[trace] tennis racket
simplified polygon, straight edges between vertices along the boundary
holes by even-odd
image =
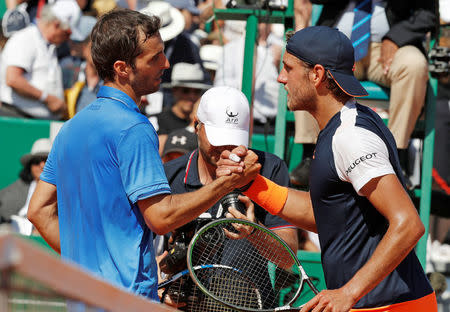
[[[165,281],[161,282],[158,286],[158,290],[162,290],[160,301],[163,303],[169,300],[176,305],[179,310],[191,312],[198,311],[209,311],[213,312],[218,311],[234,311],[231,309],[227,308],[204,294],[196,285],[190,276],[188,268],[174,275]],[[198,276],[212,276],[211,272],[216,272],[220,270],[228,278],[232,276],[241,283],[246,283],[243,279],[247,278],[231,267],[223,265],[205,265],[203,266],[197,266],[192,269],[194,270]],[[261,295],[255,286],[246,286],[250,289],[250,294],[246,294],[246,296],[253,296],[253,300],[257,303],[258,307],[262,309],[262,300]],[[215,276],[217,285],[217,280],[220,276]],[[252,283],[247,280],[248,285]]]
[[[228,308],[239,311],[300,311],[299,307],[293,309],[292,305],[300,295],[305,282],[315,294],[319,293],[312,280],[306,273],[296,255],[280,237],[265,227],[246,220],[226,218],[213,221],[202,227],[193,237],[188,248],[187,259],[188,270],[193,281],[207,296]],[[280,302],[281,291],[294,285],[298,285],[294,294],[288,298],[286,302]],[[209,270],[199,270],[195,268],[209,266]]]

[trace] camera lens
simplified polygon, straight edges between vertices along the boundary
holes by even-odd
[[[224,211],[228,210],[231,207],[233,207],[243,214],[246,214],[246,208],[244,204],[238,198],[239,192],[233,191],[222,198],[220,203],[224,209]]]
[[[185,269],[186,265],[187,248],[185,244],[179,241],[175,242],[173,247],[164,258],[162,258],[159,264],[161,271],[165,273],[171,275],[181,271]]]

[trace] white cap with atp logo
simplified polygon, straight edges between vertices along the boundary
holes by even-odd
[[[248,100],[240,90],[226,86],[214,87],[205,92],[201,98],[197,112],[197,116],[200,122],[204,124],[207,137],[210,144],[214,146],[235,145],[243,145],[248,148],[249,138],[249,131],[250,113]]]

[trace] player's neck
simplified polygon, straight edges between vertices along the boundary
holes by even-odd
[[[341,110],[345,103],[342,103],[330,95],[329,97],[319,98],[318,104],[316,107],[314,112],[310,112],[316,120],[320,129],[323,130],[326,126],[332,117]]]
[[[124,84],[117,80],[115,81],[109,81],[104,83],[105,86],[111,87],[119,90],[125,93],[129,96],[130,96],[133,101],[139,106],[140,102],[140,96],[136,95],[136,94],[132,88],[129,84]]]

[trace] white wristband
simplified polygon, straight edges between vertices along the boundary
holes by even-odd
[[[45,100],[46,100],[48,96],[48,92],[44,91],[43,90],[39,99],[40,102],[45,102]]]

